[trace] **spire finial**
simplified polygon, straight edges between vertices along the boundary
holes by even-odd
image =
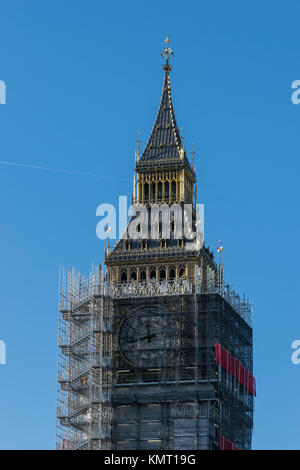
[[[219,240],[219,245],[218,243],[217,249],[219,256],[219,262],[221,265],[221,259],[223,248],[221,240]]]
[[[195,153],[196,153],[194,148],[195,146],[193,141],[192,145],[192,149],[191,153],[192,157],[192,165],[194,172],[195,170]]]
[[[110,227],[110,222],[109,219],[105,228],[105,230],[107,233],[107,250],[109,250],[109,244],[110,232],[112,229],[111,225]]]
[[[219,280],[219,287],[221,293],[221,289],[224,282],[224,270],[223,266],[222,259],[223,246],[221,240],[219,240],[219,245],[218,243],[217,249],[219,256],[218,274]]]
[[[141,144],[140,135],[140,131],[138,131],[137,136],[137,157],[138,161],[140,157],[140,142]]]
[[[163,65],[163,69],[167,72],[169,72],[171,70],[171,66],[169,64],[169,60],[170,56],[173,56],[174,58],[174,54],[172,50],[170,49],[169,44],[169,37],[167,34],[165,41],[166,45],[165,49],[161,52],[161,57],[165,56],[166,60],[165,64]]]

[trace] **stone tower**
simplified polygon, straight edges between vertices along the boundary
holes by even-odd
[[[134,181],[133,213],[126,233],[105,256],[106,282],[110,285],[113,299],[113,346],[112,369],[113,384],[112,403],[113,414],[112,437],[112,449],[217,449],[232,448],[249,449],[251,445],[255,383],[252,373],[252,344],[251,305],[232,291],[225,283],[221,261],[222,244],[217,248],[221,258],[218,265],[214,260],[213,253],[206,247],[199,233],[199,220],[197,216],[197,195],[195,166],[189,162],[176,121],[172,102],[170,79],[172,53],[168,38],[163,53],[165,57],[162,95],[156,119],[151,134],[143,152],[137,154]]]

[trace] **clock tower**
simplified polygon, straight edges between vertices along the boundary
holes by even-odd
[[[123,237],[116,242],[113,248],[105,250],[106,274],[102,274],[101,267],[94,267],[88,279],[73,268],[60,271],[59,311],[57,421],[57,449],[101,449],[198,450],[250,449],[253,423],[253,402],[256,391],[253,372],[252,308],[248,300],[237,295],[224,279],[221,241],[217,248],[219,258],[216,263],[212,252],[204,243],[197,207],[196,173],[194,163],[190,163],[176,121],[172,102],[170,78],[172,52],[167,38],[165,48],[162,53],[164,77],[161,99],[155,122],[148,141],[142,153],[137,152],[134,179],[132,214]]]
[[[221,259],[222,248],[220,243],[218,250],[220,255],[219,264],[214,261],[213,253],[198,240],[193,246],[184,226],[187,221],[186,207],[190,208],[190,228],[194,234],[198,233],[196,173],[194,163],[190,164],[176,121],[172,102],[170,79],[172,51],[167,37],[166,46],[162,53],[165,58],[163,87],[159,108],[151,134],[143,152],[137,154],[134,179],[133,204],[133,215],[129,223],[135,226],[135,236],[129,231],[105,254],[106,280],[112,287],[114,292],[113,337],[112,449],[218,449],[226,447],[248,449],[251,445],[254,378],[250,394],[249,385],[242,384],[236,363],[252,377],[252,331],[250,321],[250,304],[240,298],[225,284]],[[141,222],[136,221],[142,210],[146,215]],[[155,209],[156,219],[151,215]]]

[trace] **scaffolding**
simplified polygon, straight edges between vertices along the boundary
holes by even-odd
[[[115,416],[113,437],[115,449],[219,449],[221,436],[226,437],[240,449],[251,449],[251,441],[253,413],[253,397],[241,387],[237,388],[235,381],[216,364],[215,345],[219,340],[252,371],[252,330],[241,315],[218,293],[188,293],[177,296],[170,295],[139,298],[135,298],[135,310],[132,312],[132,300],[128,297],[118,298],[115,303],[115,334],[122,330],[125,320],[137,312],[140,317],[147,316],[165,318],[167,336],[162,341],[161,348],[164,352],[162,359],[152,360],[151,368],[144,360],[142,356],[130,357],[132,341],[139,349],[138,338],[130,336],[121,354],[116,349],[113,360],[115,381],[113,400]],[[160,431],[160,436],[155,438],[157,427]],[[134,328],[135,334],[138,335],[139,328]],[[128,363],[128,354],[132,364]]]
[[[211,279],[201,279],[196,269],[194,279],[116,283],[105,281],[100,269],[94,267],[88,280],[73,268],[60,270],[58,381],[57,414],[57,449],[219,449],[221,439],[227,439],[240,449],[251,449],[251,441],[253,417],[253,398],[244,388],[239,386],[216,362],[215,345],[218,341],[251,372],[253,368],[252,357],[252,305],[245,297],[241,299],[230,286],[222,284]],[[149,320],[167,334],[158,334],[159,340],[148,341],[157,334],[141,333]],[[129,319],[129,327],[124,327]]]
[[[59,310],[58,369],[57,416],[57,449],[110,449],[111,437],[111,421],[112,417],[111,400],[112,370],[111,366],[112,348],[112,310],[110,297],[103,295],[102,278],[101,271],[94,267],[88,280],[73,268],[60,270]]]

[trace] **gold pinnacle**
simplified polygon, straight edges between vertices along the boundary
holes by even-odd
[[[221,240],[219,240],[219,245],[217,246],[217,250],[219,254],[220,256],[223,250],[223,248]]]
[[[112,229],[112,227],[110,225],[109,219],[106,227],[105,228],[106,233],[107,231],[108,237],[109,239],[109,233]]]
[[[169,60],[170,56],[173,56],[174,58],[174,54],[172,50],[170,49],[169,45],[170,39],[169,41],[169,37],[167,34],[165,41],[166,45],[165,49],[161,52],[161,57],[165,56],[166,58],[166,62],[164,66],[164,68],[167,72],[168,71],[172,68],[169,65]]]

